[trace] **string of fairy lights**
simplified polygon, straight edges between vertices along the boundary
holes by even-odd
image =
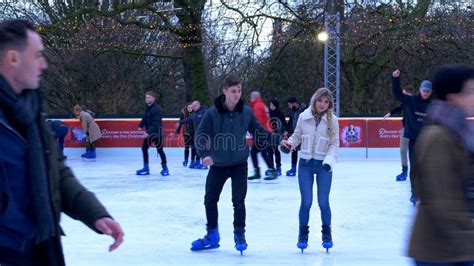
[[[160,50],[185,49],[207,45],[206,40],[210,40],[212,45],[231,46],[237,42],[255,42],[255,36],[249,33],[238,36],[217,36],[220,32],[233,31],[243,21],[229,17],[223,17],[215,21],[204,21],[199,24],[178,24],[174,10],[157,15],[143,10],[140,15],[147,19],[143,22],[130,14],[121,14],[120,19],[124,21],[136,21],[136,25],[124,25],[111,18],[97,18],[91,21],[63,21],[53,26],[47,25],[38,29],[55,49],[89,50],[91,45],[99,49],[118,49],[127,47],[135,49]],[[474,18],[473,12],[450,12],[443,15],[433,12],[424,18],[416,17],[409,19],[402,18],[402,15],[392,8],[391,14],[346,14],[346,19],[342,21],[342,31],[341,45],[346,46],[376,46],[382,43],[393,43],[401,40],[406,45],[426,45],[449,42],[462,43],[471,43],[473,34],[472,22]],[[313,23],[310,27],[304,28],[302,21],[291,22],[287,20],[282,22],[282,30],[278,32],[273,32],[268,40],[260,42],[267,46],[288,42],[295,45],[302,43],[313,43],[317,46],[316,34],[323,28],[322,21]],[[179,32],[178,36],[162,30],[170,25]],[[175,12],[192,11],[192,5]],[[217,8],[211,5],[207,7],[209,11],[216,12]],[[166,25],[161,21],[163,17],[171,23]],[[292,33],[297,31],[303,31],[295,37]]]

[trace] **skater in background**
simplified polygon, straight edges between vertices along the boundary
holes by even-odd
[[[161,159],[162,170],[159,172],[163,176],[169,176],[169,171],[167,165],[167,159],[163,149],[163,133],[162,115],[159,107],[156,101],[156,93],[152,91],[148,91],[145,95],[145,99],[146,107],[140,123],[138,129],[141,130],[145,129],[146,130],[144,134],[145,136],[142,147],[142,152],[144,165],[142,169],[136,171],[137,175],[150,175],[149,161],[148,150],[150,146],[155,145],[158,153]]]
[[[64,142],[65,138],[69,131],[69,129],[66,123],[65,123],[60,120],[47,120],[47,124],[48,124],[53,134],[53,136],[57,142],[59,146],[59,153],[64,159],[68,158],[64,155]]]
[[[75,105],[73,110],[74,114],[79,117],[81,124],[83,130],[85,135],[86,153],[82,154],[81,157],[88,158],[96,158],[96,153],[95,142],[102,137],[101,132],[99,127],[92,116],[87,112],[82,109],[79,105]]]
[[[311,99],[309,108],[300,114],[294,131],[288,140],[283,140],[281,144],[293,151],[297,146],[301,144],[300,159],[298,166],[298,178],[301,197],[301,205],[299,211],[299,233],[297,247],[303,251],[308,246],[309,222],[310,210],[313,200],[313,185],[316,174],[317,196],[318,204],[321,212],[322,228],[322,244],[327,250],[333,246],[331,230],[331,212],[329,202],[329,197],[331,186],[334,166],[336,162],[338,147],[339,149],[339,138],[338,134],[339,130],[338,119],[334,114],[334,102],[332,92],[326,88],[319,88],[313,95]]]
[[[247,189],[247,163],[249,151],[246,141],[246,135],[247,131],[259,138],[275,145],[279,143],[279,136],[267,131],[259,124],[250,108],[241,101],[242,89],[239,77],[231,75],[224,80],[223,89],[223,94],[216,98],[214,105],[205,114],[202,122],[197,129],[195,143],[197,151],[201,155],[204,164],[210,166],[206,181],[204,202],[207,221],[207,233],[203,238],[193,241],[191,250],[195,251],[207,249],[218,248],[220,239],[218,227],[218,208],[217,204],[224,185],[229,177],[232,181],[232,201],[234,209],[234,236],[235,248],[242,253],[247,247],[245,236],[245,223],[246,219],[245,200]]]
[[[254,167],[254,175],[248,177],[248,180],[254,180],[262,178],[261,177],[257,154],[260,153],[266,164],[268,168],[266,175],[265,180],[273,180],[277,178],[277,176],[273,161],[268,157],[268,152],[271,147],[267,145],[269,143],[267,142],[258,143],[259,138],[254,136],[253,139],[254,140],[250,152],[252,163]],[[271,129],[270,121],[269,112],[268,108],[263,101],[259,92],[257,91],[252,91],[250,95],[250,105],[255,116],[257,120],[264,129],[270,132],[274,131]]]
[[[110,252],[121,245],[124,234],[120,226],[111,216],[94,195],[79,183],[58,152],[58,148],[45,121],[43,92],[39,89],[41,74],[47,67],[47,63],[43,55],[44,49],[41,38],[31,21],[15,19],[0,22],[0,165],[0,265],[39,265],[58,266],[65,265],[60,236],[64,234],[60,226],[61,212],[82,222],[97,233],[101,233],[114,237],[114,242],[109,248]]]
[[[191,164],[194,164],[196,157],[196,153],[193,142],[194,138],[194,130],[193,125],[194,124],[190,123],[189,124],[185,124],[182,126],[178,126],[177,130],[176,128],[176,133],[179,134],[182,127],[184,142],[184,156],[183,167],[187,167],[189,161],[188,161],[190,153],[190,149],[191,151]],[[192,103],[188,103],[182,110],[181,115],[179,119],[179,121],[181,121],[189,117],[190,117],[193,112],[193,108]]]
[[[294,131],[295,130],[299,115],[306,109],[306,105],[303,103],[299,103],[296,98],[297,97],[290,97],[287,101],[288,106],[290,109],[289,122],[288,120],[287,128],[284,134],[286,139],[287,138],[288,138]],[[291,151],[291,169],[286,172],[287,177],[288,176],[295,176],[296,174],[296,169],[298,158],[298,148],[295,149]]]
[[[395,98],[403,104],[406,111],[404,113],[405,124],[404,131],[404,137],[409,139],[408,149],[409,153],[410,167],[413,168],[413,156],[416,139],[422,127],[424,118],[426,115],[426,109],[431,100],[431,82],[425,79],[421,84],[419,89],[420,95],[405,95],[400,88],[400,70],[395,70],[392,74],[392,92]],[[418,179],[411,170],[410,173],[410,181],[412,194],[409,201],[415,205],[418,200],[417,190],[418,188]]]
[[[400,155],[402,168],[402,172],[396,177],[396,181],[406,181],[408,174],[408,147],[409,139],[404,137],[405,119],[405,113],[409,110],[405,110],[404,105],[400,104],[399,106],[393,109],[388,113],[384,117],[384,119],[390,117],[395,114],[402,113],[402,127],[400,133]],[[413,87],[409,86],[405,86],[402,91],[406,95],[412,96],[414,91]]]
[[[411,234],[408,254],[418,266],[438,265],[461,266],[474,266],[474,136],[474,126],[465,118],[474,116],[474,67],[465,65],[443,65],[435,70],[432,77],[434,100],[427,109],[425,123],[417,140],[414,156],[416,162],[412,168],[419,178],[419,192],[420,202]]]
[[[274,133],[283,134],[287,126],[286,119],[283,113],[279,107],[279,102],[276,98],[269,102],[270,116],[270,124]],[[271,146],[268,150],[268,154],[269,160],[273,161],[273,155],[275,155],[276,172],[277,176],[281,176],[281,154],[277,146]],[[266,172],[265,175],[269,175],[270,174]]]
[[[191,125],[194,130],[194,135],[196,132],[196,130],[199,126],[207,110],[207,107],[200,105],[202,104],[198,101],[193,101],[192,105],[193,109],[193,113],[187,118],[179,121],[179,125],[177,129],[177,131],[179,131],[181,126],[184,125]],[[195,161],[191,161],[189,168],[194,169],[208,169],[208,167],[202,164],[199,155],[196,155],[196,157]]]

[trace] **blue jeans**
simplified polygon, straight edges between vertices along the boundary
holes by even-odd
[[[314,176],[316,173],[317,194],[318,204],[321,211],[321,215],[322,225],[331,225],[331,212],[329,202],[329,197],[332,180],[332,171],[327,171],[322,168],[322,160],[318,160],[312,159],[308,160],[304,159],[300,159],[298,166],[298,178],[301,197],[301,204],[299,212],[299,225],[308,225],[309,221],[310,210],[313,200],[313,190]]]
[[[418,266],[470,266],[474,265],[474,261],[470,262],[466,262],[448,263],[427,263],[425,262],[415,261],[415,265]]]

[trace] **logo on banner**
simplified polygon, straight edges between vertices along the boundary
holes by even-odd
[[[360,134],[361,130],[360,127],[354,126],[352,123],[348,126],[343,128],[343,141],[345,144],[356,143],[360,143],[361,141]]]

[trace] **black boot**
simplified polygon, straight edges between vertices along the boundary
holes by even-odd
[[[303,250],[307,248],[308,244],[309,226],[305,225],[301,225],[299,231],[299,232],[297,247],[302,250],[300,251],[303,252]]]
[[[255,171],[253,176],[249,176],[248,179],[248,180],[252,180],[259,179],[261,178],[259,168],[257,167],[256,166]]]
[[[328,253],[329,248],[332,248],[333,246],[331,231],[331,227],[326,225],[323,225],[322,228],[322,246],[327,249],[326,250]]]

